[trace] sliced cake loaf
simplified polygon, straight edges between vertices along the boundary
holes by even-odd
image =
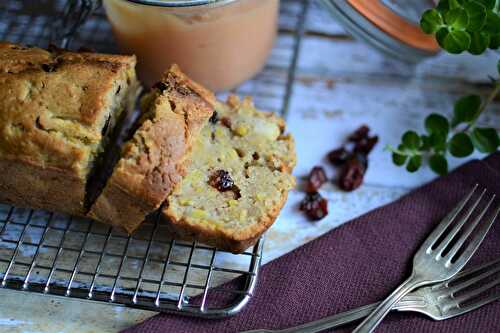
[[[187,174],[180,182],[169,197],[162,212],[173,234],[178,238],[194,240],[236,253],[243,251],[255,242],[274,222],[286,200],[288,192],[296,182],[291,174],[296,158],[292,136],[284,134],[285,125],[282,119],[270,113],[259,112],[254,107],[250,99],[240,100],[232,95],[226,104],[218,103],[214,115],[203,129],[200,137],[194,145]]]
[[[291,173],[296,159],[292,137],[284,133],[284,121],[275,115],[256,111],[250,99],[240,100],[232,95],[226,104],[217,102],[213,94],[187,77],[174,65],[141,101],[142,114],[131,136],[120,150],[112,139],[120,138],[120,123],[133,105],[139,89],[135,74],[135,57],[28,48],[8,43],[0,43],[0,171],[0,202],[31,208],[38,208],[89,217],[109,224],[122,227],[131,234],[148,215],[156,211],[164,204],[161,211],[174,235],[184,239],[193,239],[236,253],[245,250],[273,223],[286,200],[288,192],[295,184]]]
[[[90,216],[100,221],[122,227],[131,233],[143,222],[146,216],[159,208],[169,194],[185,173],[186,167],[186,157],[191,148],[193,140],[212,114],[215,101],[213,94],[189,79],[174,65],[153,88],[141,101],[143,113],[137,129],[130,140],[126,142],[122,150],[122,155],[104,189],[91,209]]]
[[[56,49],[49,51],[37,48],[29,48],[8,43],[0,43],[0,171],[0,202],[21,206],[69,213],[75,215],[85,215],[86,184],[107,145],[109,136],[119,119],[133,103],[139,88],[135,73],[135,56],[125,56],[88,53],[75,53]]]

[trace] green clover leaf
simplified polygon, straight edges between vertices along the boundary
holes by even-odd
[[[461,8],[457,8],[449,11],[444,15],[445,21],[449,27],[451,27],[453,31],[458,30],[465,30],[469,24],[469,16],[466,10],[465,10]]]
[[[490,41],[490,36],[488,33],[484,32],[473,32],[471,35],[471,43],[468,49],[468,52],[474,55],[478,55],[484,53],[487,48],[489,47]]]
[[[425,33],[430,34],[436,33],[439,29],[443,27],[444,25],[443,19],[440,13],[435,9],[432,9],[425,11],[421,19],[420,24],[421,28]]]
[[[449,143],[449,150],[452,155],[456,157],[464,157],[468,156],[473,153],[474,149],[473,145],[469,136],[465,133],[461,132],[454,135],[451,139]]]
[[[469,19],[469,23],[466,30],[473,32],[478,31],[485,25],[486,21],[487,12],[485,6],[475,1],[468,1],[464,3],[464,8],[468,15]]]
[[[492,35],[496,35],[500,34],[500,16],[497,14],[490,11],[487,14],[486,22],[484,27],[484,31]]]
[[[419,155],[415,155],[410,158],[406,167],[406,169],[407,171],[412,173],[417,171],[420,167],[422,163],[422,157]]]
[[[450,10],[458,9],[461,8],[461,4],[462,0],[458,1],[460,0],[449,0],[448,2],[448,6]]]
[[[436,11],[437,10],[442,13],[444,13],[450,9],[449,1],[447,0],[440,0],[436,7]]]
[[[429,161],[429,165],[434,172],[440,175],[444,175],[448,173],[448,163],[445,157],[441,154],[435,154],[430,157]]]
[[[433,147],[432,146],[431,137],[426,135],[422,135],[420,136],[422,143],[422,144],[420,148],[422,151],[426,151],[431,150],[429,149]]]
[[[481,104],[481,98],[477,95],[468,95],[461,98],[455,103],[454,110],[454,115],[452,121],[452,127],[456,127],[459,123],[466,123],[470,122],[475,119],[476,116],[479,111]]]
[[[474,147],[483,153],[491,153],[495,152],[498,148],[500,144],[500,140],[499,136],[497,132],[494,128],[476,128],[472,131],[471,138]]]
[[[441,0],[434,9],[427,10],[422,16],[421,21],[421,27],[424,32],[430,34],[434,33],[437,41],[441,48],[453,54],[457,54],[467,51],[472,54],[477,55],[484,53],[487,48],[494,49],[500,48],[500,5],[499,0]]]
[[[483,5],[486,8],[490,10],[493,10],[496,4],[496,0],[474,0],[474,1],[479,3]]]
[[[392,160],[395,165],[400,166],[404,165],[405,164],[408,157],[407,155],[403,155],[396,153],[392,153]]]
[[[434,133],[430,135],[430,141],[435,152],[445,152],[447,148],[447,134],[441,133]]]
[[[425,127],[428,133],[432,135],[433,134],[440,134],[445,136],[445,138],[448,134],[450,127],[448,120],[448,119],[441,115],[434,113],[426,117],[425,122]]]
[[[419,148],[421,144],[421,140],[418,134],[414,131],[408,131],[403,134],[402,138],[402,142],[404,146],[408,149],[413,150],[415,150]]]
[[[471,38],[469,34],[465,31],[451,31],[446,28],[441,28],[436,34],[436,38],[440,46],[448,52],[453,54],[457,54],[461,53],[469,48],[471,42]]]

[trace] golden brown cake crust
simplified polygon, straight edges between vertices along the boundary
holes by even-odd
[[[212,114],[215,101],[214,95],[185,76],[175,64],[155,86],[150,94],[144,97],[142,103],[144,113],[141,120],[141,124],[130,141],[126,143],[122,151],[122,156],[102,193],[90,211],[90,216],[98,220],[123,227],[130,233],[136,229],[148,214],[159,208],[168,195],[185,173],[185,161],[193,140],[197,135],[199,130]]]
[[[8,43],[0,43],[0,161],[10,172],[0,175],[0,199],[17,205],[55,210],[77,215],[84,215],[84,200],[86,179],[102,146],[103,134],[115,96],[118,83],[122,84],[124,90],[135,78],[135,57],[84,53],[74,53],[62,50],[47,51],[39,48],[30,48]],[[59,200],[59,193],[64,200]]]
[[[4,160],[0,159],[0,169],[6,177],[1,177],[0,182],[0,202],[20,207],[72,213],[74,215],[84,216],[82,212],[75,210],[69,211],[62,206],[73,207],[81,207],[81,199],[85,194],[85,185],[80,178],[76,177],[73,173],[68,170],[48,167],[42,168],[38,165],[33,165],[29,161],[21,162],[18,160]]]
[[[163,211],[163,221],[172,237],[176,239],[190,241],[194,240],[217,248],[237,254],[243,252],[251,246],[255,244],[265,231],[270,228],[277,218],[286,201],[289,193],[285,192],[282,197],[282,201],[270,209],[266,215],[262,217],[258,224],[252,226],[252,228],[247,229],[242,232],[238,231],[215,229],[208,228],[204,225],[198,225],[190,223],[185,219],[176,220],[176,219],[169,217],[168,209]]]

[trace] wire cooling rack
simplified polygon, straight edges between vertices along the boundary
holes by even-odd
[[[169,239],[165,226],[156,218],[146,221],[131,237],[121,231],[92,221],[44,211],[18,208],[0,204],[0,288],[4,288],[111,303],[157,311],[171,311],[203,317],[222,317],[238,313],[250,299],[256,284],[262,251],[262,239],[250,250],[238,256],[199,244]],[[69,8],[66,0],[12,0],[0,2],[0,40],[45,47],[55,35],[60,43],[67,44],[71,38],[73,49],[83,46],[93,48],[100,52],[117,52],[108,23],[101,8],[89,16],[88,5],[90,0],[69,1],[72,8],[82,8],[73,19],[84,23],[77,29],[72,29],[65,20],[57,20]],[[247,82],[234,92],[253,96],[258,107],[285,115],[293,86],[294,73],[308,5],[308,0],[282,0],[279,35],[265,69],[254,79]],[[239,282],[220,286],[221,282],[237,277]]]

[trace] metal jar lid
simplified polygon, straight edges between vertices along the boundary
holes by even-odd
[[[127,1],[143,5],[162,7],[185,7],[208,6],[216,6],[225,5],[239,0],[167,0],[169,1],[161,0],[125,0]]]
[[[428,57],[438,53],[440,49],[433,36],[427,35],[420,30],[419,22],[421,14],[427,9],[434,7],[433,1],[428,0],[322,0],[323,4],[327,7],[342,26],[355,37],[365,41],[383,52],[407,62],[418,62]]]

